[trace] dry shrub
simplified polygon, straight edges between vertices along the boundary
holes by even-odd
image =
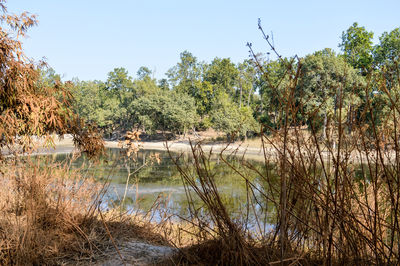
[[[73,98],[70,92],[71,82],[58,82],[51,86],[46,86],[40,82],[40,68],[45,62],[36,63],[24,55],[21,41],[29,28],[37,24],[36,16],[25,12],[19,15],[10,14],[5,5],[5,0],[0,0],[0,7],[0,134],[0,157],[6,147],[9,153],[28,152],[33,148],[34,137],[45,137],[47,142],[52,142],[50,134],[55,133],[62,135],[68,133],[72,134],[75,144],[81,151],[85,151],[91,156],[97,155],[103,151],[103,140],[94,126],[85,124],[77,115],[72,112],[72,106]]]
[[[345,81],[338,85],[337,106],[334,113],[321,120],[319,105],[312,110],[304,108],[308,99],[296,95],[301,77],[301,59],[295,57],[290,62],[282,61],[287,67],[284,78],[286,84],[282,89],[277,113],[282,114],[279,123],[273,127],[266,126],[260,131],[265,159],[265,172],[259,171],[249,163],[243,162],[244,166],[257,173],[263,182],[256,184],[247,179],[243,171],[232,165],[221,155],[221,159],[243,177],[248,192],[247,209],[243,221],[247,221],[248,213],[253,213],[257,222],[265,216],[269,217],[270,231],[249,231],[245,225],[232,220],[220,198],[209,163],[209,159],[199,146],[192,148],[196,170],[194,174],[176,162],[185,184],[188,201],[192,202],[194,192],[202,201],[205,207],[201,212],[192,205],[191,212],[195,228],[193,238],[198,239],[198,244],[181,249],[181,254],[175,260],[183,264],[260,265],[398,265],[400,261],[400,180],[400,102],[397,94],[400,89],[398,74],[393,80],[387,80],[385,70],[377,70],[366,77],[366,84],[355,84],[352,91],[342,91]],[[384,108],[370,98],[371,91],[378,91],[387,98]],[[352,99],[358,93],[364,95],[357,104],[352,102],[344,107],[345,97]],[[256,64],[268,82],[269,78],[251,49]],[[317,127],[323,121],[323,130]],[[384,114],[378,114],[379,110],[385,110]],[[268,202],[274,208],[266,208]],[[261,214],[255,210],[262,209]]]
[[[78,254],[78,257],[91,257],[93,252],[93,243],[98,242],[98,234],[94,231],[87,231],[87,225],[92,223],[98,202],[93,198],[101,188],[90,179],[83,179],[77,171],[67,170],[65,166],[53,165],[42,167],[40,163],[28,160],[16,160],[11,164],[2,165],[1,181],[4,193],[0,197],[1,214],[1,225],[2,230],[1,261],[5,264],[48,264],[52,262],[59,256],[76,256],[72,253]]]
[[[0,196],[0,264],[5,265],[50,265],[66,263],[87,263],[106,258],[105,250],[114,250],[120,241],[127,241],[133,238],[145,239],[154,243],[165,243],[162,237],[152,232],[153,226],[145,222],[139,223],[140,218],[116,211],[110,210],[99,215],[102,199],[106,187],[92,179],[82,176],[79,169],[71,170],[67,164],[57,164],[47,161],[36,160],[32,158],[20,158],[5,162],[1,166],[0,183],[3,191]]]
[[[172,241],[175,246],[181,247],[180,254],[173,259],[174,263],[186,265],[190,265],[194,264],[199,265],[211,263],[219,265],[247,265],[263,263],[267,262],[265,254],[258,253],[257,245],[250,236],[246,234],[241,225],[232,220],[221,198],[214,179],[214,174],[209,164],[210,160],[211,152],[207,154],[202,150],[200,142],[195,145],[191,143],[192,153],[195,169],[194,174],[186,169],[175,159],[173,159],[176,166],[181,174],[186,193],[189,203],[189,207],[191,214],[191,219],[180,225],[175,232],[175,239]],[[199,197],[204,205],[200,210],[193,203],[193,192]],[[206,213],[201,214],[202,210]]]

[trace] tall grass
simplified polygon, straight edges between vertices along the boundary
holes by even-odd
[[[383,72],[377,72],[367,77],[367,84],[357,89],[366,92],[357,119],[345,119],[343,93],[338,94],[338,110],[328,123],[325,131],[318,129],[318,107],[306,113],[302,107],[306,99],[295,98],[301,64],[293,69],[288,65],[288,80],[279,109],[282,116],[280,125],[274,128],[262,128],[261,133],[265,162],[265,171],[259,171],[249,163],[242,161],[247,170],[255,171],[263,182],[255,184],[247,178],[243,171],[230,164],[221,152],[220,158],[242,176],[248,190],[247,210],[242,221],[246,221],[252,212],[258,226],[257,230],[248,230],[246,224],[232,219],[223,204],[210,167],[208,155],[203,152],[200,144],[192,145],[196,173],[192,173],[176,162],[185,184],[188,201],[192,202],[193,192],[201,199],[205,207],[201,213],[193,206],[191,210],[195,228],[193,237],[197,239],[197,244],[183,249],[176,261],[184,264],[263,265],[269,264],[298,265],[395,265],[400,263],[400,159],[399,126],[400,104],[396,93],[399,89],[399,83],[393,82],[390,90],[385,87],[388,83]],[[369,95],[372,90],[377,90],[388,98],[384,119],[378,122],[377,117],[378,108]],[[269,230],[264,229],[261,222],[265,216],[269,217]],[[309,123],[307,127],[298,120],[299,114]],[[267,208],[270,203],[275,208]]]
[[[18,157],[3,161],[0,166],[0,183],[2,190],[0,197],[0,265],[47,265],[70,264],[89,264],[109,258],[111,249],[114,257],[119,255],[119,244],[134,239],[145,239],[154,243],[166,244],[162,237],[154,232],[154,226],[139,216],[131,215],[125,212],[121,213],[117,207],[114,211],[107,206],[106,201],[103,197],[107,187],[107,183],[101,183],[86,175],[79,169],[72,169],[70,163],[56,163],[48,158],[44,161],[33,157]],[[124,264],[124,259],[121,255],[120,259]]]

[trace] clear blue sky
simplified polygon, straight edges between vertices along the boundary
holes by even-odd
[[[236,63],[248,58],[248,49],[245,42],[252,42],[255,50],[259,52],[267,52],[267,47],[257,28],[257,19],[261,18],[265,32],[273,31],[276,46],[282,55],[291,56],[295,54],[302,56],[327,47],[339,51],[338,46],[342,32],[355,22],[374,32],[376,42],[382,33],[400,26],[400,0],[362,0],[316,1],[298,0],[230,1],[206,0],[198,1],[150,0],[140,1],[116,0],[112,1],[94,0],[9,0],[7,4],[9,11],[15,13],[26,11],[38,15],[39,25],[28,32],[29,38],[24,41],[26,54],[37,60],[46,57],[49,64],[67,80],[77,77],[82,80],[105,80],[108,73],[116,67],[125,67],[133,77],[140,66],[146,66],[155,71],[155,78],[163,78],[166,71],[179,61],[179,54],[186,49],[194,54],[199,60],[209,62],[215,57],[229,57]]]

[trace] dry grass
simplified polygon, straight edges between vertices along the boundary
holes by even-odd
[[[307,100],[297,96],[298,82],[301,77],[301,61],[295,64],[294,59],[287,67],[287,85],[283,88],[278,112],[281,116],[278,124],[274,128],[268,127],[260,133],[264,152],[265,171],[261,171],[243,160],[243,166],[257,174],[262,182],[253,183],[242,170],[230,164],[221,153],[220,159],[237,172],[246,181],[247,197],[247,208],[240,222],[232,219],[227,212],[215,183],[209,157],[198,144],[191,146],[196,173],[176,162],[186,188],[187,198],[190,204],[195,193],[204,205],[202,210],[191,204],[191,212],[196,244],[181,249],[180,255],[175,258],[175,263],[205,265],[212,264],[233,265],[400,265],[400,139],[400,99],[398,95],[400,79],[386,80],[386,73],[377,71],[367,77],[368,82],[344,94],[341,89],[345,84],[339,86],[340,93],[336,95],[337,109],[321,124],[320,107],[316,106],[314,110],[303,108]],[[376,89],[387,97],[384,115],[376,113],[381,109],[369,96]],[[345,107],[345,99],[350,99],[362,90],[364,95],[358,103],[351,103]],[[251,213],[254,218],[256,230],[249,230],[247,224]],[[269,230],[264,230],[261,222],[264,217],[269,217]],[[267,80],[269,74],[264,72]]]
[[[1,163],[0,181],[2,189],[0,197],[0,261],[2,265],[50,265],[66,263],[90,263],[106,257],[105,250],[115,249],[115,243],[123,242],[132,239],[144,239],[153,243],[166,244],[166,242],[160,235],[152,233],[154,226],[149,223],[143,222],[139,223],[140,217],[114,211],[100,213],[102,197],[106,187],[90,178],[83,177],[79,169],[73,170],[67,165],[48,162],[44,164],[27,157]]]
[[[215,183],[213,170],[210,166],[210,155],[203,151],[200,144],[192,145],[192,151],[196,172],[194,173],[178,162],[176,163],[184,182],[189,203],[195,194],[203,201],[203,209],[190,205],[192,219],[190,228],[177,228],[185,234],[175,234],[175,242],[190,238],[191,242],[181,246],[180,253],[174,259],[174,263],[185,265],[206,265],[210,264],[233,265],[272,265],[276,264],[291,265],[390,265],[399,263],[400,259],[399,241],[400,237],[399,217],[400,195],[399,171],[400,153],[397,147],[389,150],[376,145],[371,149],[362,143],[375,143],[380,141],[359,131],[348,135],[336,133],[336,149],[332,143],[332,134],[327,141],[322,141],[318,134],[301,134],[301,127],[293,129],[291,136],[284,137],[288,130],[280,130],[271,135],[263,135],[263,142],[269,143],[269,149],[264,145],[266,172],[260,172],[250,164],[244,161],[242,165],[257,173],[264,182],[256,184],[247,179],[243,170],[236,168],[227,161],[221,153],[221,160],[241,174],[247,185],[248,196],[247,213],[243,213],[243,221],[248,221],[250,213],[256,218],[257,230],[249,230],[247,224],[232,220],[220,198],[218,188]],[[264,231],[260,223],[265,215],[270,217],[271,230]],[[272,145],[275,151],[273,157],[268,151]],[[352,154],[363,154],[357,160]],[[267,208],[269,202],[273,207]]]

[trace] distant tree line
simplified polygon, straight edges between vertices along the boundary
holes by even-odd
[[[141,67],[133,78],[125,68],[116,68],[109,73],[106,81],[73,81],[74,108],[77,113],[89,122],[93,122],[106,134],[121,132],[138,127],[151,134],[157,131],[171,132],[175,134],[183,134],[191,130],[203,130],[211,128],[224,132],[229,136],[245,136],[260,129],[260,123],[270,128],[279,128],[283,115],[280,105],[285,96],[283,88],[289,85],[285,79],[287,66],[294,62],[289,58],[282,58],[275,60],[270,60],[261,54],[257,54],[257,61],[268,74],[268,80],[262,73],[254,60],[248,60],[235,64],[228,58],[216,58],[210,63],[202,62],[189,52],[185,51],[180,54],[180,61],[167,72],[165,79],[157,80],[153,78],[151,70],[146,67]],[[374,73],[383,73],[387,89],[398,95],[399,85],[398,79],[400,48],[400,29],[396,28],[390,32],[384,32],[379,39],[379,44],[373,45],[373,33],[355,23],[343,32],[339,46],[343,52],[338,54],[328,48],[301,58],[301,68],[296,93],[300,110],[296,122],[306,125],[310,123],[301,115],[318,107],[317,119],[313,122],[323,135],[330,119],[341,108],[346,120],[355,121],[362,111],[365,97],[373,98],[377,113],[374,118],[378,124],[384,117],[387,111],[385,107],[390,100],[385,93],[376,90],[366,91],[362,89]],[[43,72],[43,82],[52,82],[59,77],[51,69]],[[339,105],[338,98],[343,99]]]

